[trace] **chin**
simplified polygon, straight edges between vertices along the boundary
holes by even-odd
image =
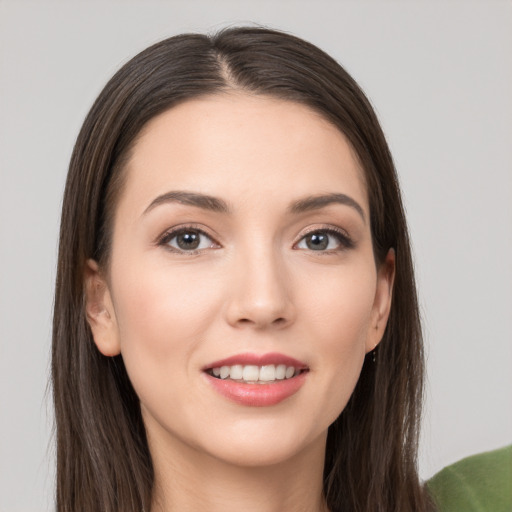
[[[284,447],[275,443],[264,447],[256,446],[238,446],[236,450],[228,450],[223,454],[223,460],[232,465],[249,468],[266,467],[281,464],[295,457],[300,450],[292,447]]]
[[[216,441],[209,443],[209,447],[202,447],[213,457],[228,464],[239,467],[252,468],[265,467],[279,465],[293,460],[310,450],[313,446],[318,447],[318,443],[322,444],[322,454],[323,453],[327,434],[327,430],[317,433],[306,435],[281,428],[277,430],[270,431],[263,429],[256,433],[252,429],[239,435],[230,435],[220,439],[216,436]]]

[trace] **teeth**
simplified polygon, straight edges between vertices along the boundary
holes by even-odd
[[[275,366],[273,365],[269,365],[265,366],[262,366],[259,371],[259,380],[264,381],[272,381],[276,380],[276,373]]]
[[[223,379],[229,379],[254,383],[259,382],[271,382],[277,380],[289,379],[298,374],[297,368],[281,364],[276,366],[274,365],[257,366],[253,365],[238,365],[217,367],[212,369],[211,371],[214,376]]]
[[[276,367],[276,379],[277,379],[281,380],[285,378],[286,370],[286,366],[287,365],[281,364]]]
[[[231,367],[230,366],[230,371],[229,375],[231,379],[235,380],[242,379],[243,377],[243,371],[244,369],[242,365],[235,365]]]
[[[295,373],[295,369],[292,367],[287,367],[286,370],[285,374],[285,378],[288,379],[292,377],[293,377],[294,373]]]
[[[220,369],[220,378],[222,379],[226,379],[230,374],[230,367],[228,366],[222,366]]]
[[[243,371],[242,380],[249,381],[258,381],[259,379],[259,367],[257,366],[247,365],[249,366],[244,366]]]

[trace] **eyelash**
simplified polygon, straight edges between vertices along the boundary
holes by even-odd
[[[333,249],[327,250],[316,251],[311,248],[311,252],[316,252],[319,254],[325,254],[323,255],[338,253],[338,252],[354,248],[355,244],[354,242],[345,231],[336,228],[331,226],[332,227],[319,228],[315,228],[310,230],[303,234],[298,242],[294,246],[294,247],[306,239],[308,236],[316,234],[326,234],[333,237],[337,239],[339,246]]]
[[[220,244],[214,240],[214,238],[203,230],[193,225],[188,225],[173,229],[164,233],[157,241],[157,245],[162,246],[174,253],[192,256],[200,253],[207,249],[220,247]],[[303,234],[299,240],[292,246],[295,248],[309,236],[316,234],[326,234],[337,239],[339,246],[333,249],[327,250],[320,250],[316,251],[311,248],[310,251],[320,254],[331,254],[354,248],[355,245],[352,239],[343,230],[332,227],[316,228],[310,230]],[[169,245],[172,240],[182,234],[194,233],[207,238],[211,241],[210,247],[201,249],[187,250],[180,249]]]
[[[183,250],[169,245],[172,240],[182,234],[190,233],[194,233],[207,238],[212,242],[210,247],[215,246],[220,247],[220,245],[214,240],[212,236],[207,233],[203,230],[193,225],[187,225],[176,228],[166,232],[157,240],[157,245],[161,246],[165,246],[165,248],[177,254],[194,255],[199,254],[206,249]]]

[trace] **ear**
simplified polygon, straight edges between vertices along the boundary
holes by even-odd
[[[368,336],[366,346],[367,353],[375,349],[382,339],[387,323],[391,307],[393,289],[395,274],[395,252],[392,247],[388,252],[384,261],[378,269],[376,290]]]
[[[103,355],[111,357],[120,354],[120,346],[119,333],[113,304],[107,282],[100,272],[99,267],[96,261],[91,259],[87,260],[84,274],[85,304],[86,317],[91,329],[96,346]]]

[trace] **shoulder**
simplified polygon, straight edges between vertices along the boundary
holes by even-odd
[[[512,512],[512,445],[503,448],[469,457],[445,468],[434,476],[427,484],[428,488],[438,507],[439,512]]]

